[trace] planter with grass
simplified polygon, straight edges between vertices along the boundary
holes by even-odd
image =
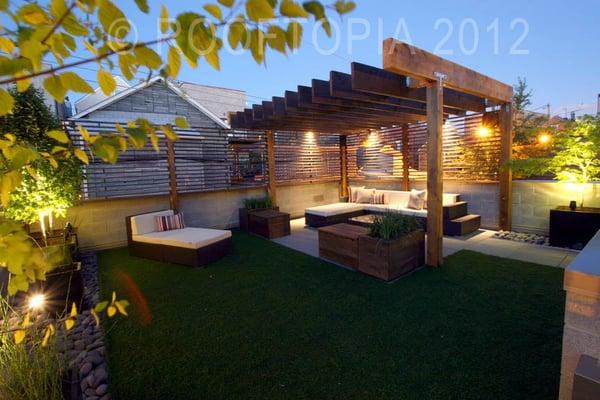
[[[358,267],[359,271],[386,281],[390,281],[421,268],[425,262],[425,234],[416,218],[393,213],[376,216],[371,226],[369,234],[359,237],[358,242],[359,254]]]
[[[249,231],[249,215],[253,212],[269,210],[274,210],[278,211],[280,209],[274,205],[272,199],[268,196],[264,196],[266,197],[245,199],[244,202],[244,207],[239,209],[239,226],[241,230],[245,231]]]

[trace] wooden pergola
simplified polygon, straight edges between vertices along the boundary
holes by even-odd
[[[472,70],[400,41],[388,39],[383,42],[383,69],[352,62],[350,74],[332,71],[328,81],[313,79],[311,86],[298,86],[297,91],[286,91],[283,97],[275,97],[249,109],[228,115],[232,129],[258,130],[265,131],[267,136],[269,171],[275,171],[274,131],[311,131],[315,133],[340,133],[341,185],[342,196],[347,196],[348,182],[347,135],[394,126],[403,126],[405,134],[402,140],[408,142],[408,123],[427,122],[427,238],[427,259],[430,266],[442,265],[443,207],[442,135],[444,120],[450,116],[463,115],[469,112],[484,112],[491,108],[499,108],[501,140],[501,166],[510,159],[512,143],[512,87]],[[502,168],[500,174],[499,224],[501,229],[511,229],[511,174],[509,169]],[[268,189],[271,196],[276,199],[275,175],[270,172]],[[408,189],[408,169],[405,163],[403,174],[403,188]],[[402,146],[404,159],[407,146]]]

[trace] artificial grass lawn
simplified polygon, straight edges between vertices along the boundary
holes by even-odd
[[[104,299],[114,290],[132,302],[129,318],[119,321],[108,333],[110,384],[114,399],[402,399],[556,398],[558,391],[564,298],[561,286],[563,270],[464,251],[448,257],[442,269],[427,268],[390,285],[244,233],[234,233],[234,254],[201,270],[129,257],[125,248],[99,253],[101,288]],[[133,280],[146,299],[152,321],[145,325],[139,294],[131,289]]]

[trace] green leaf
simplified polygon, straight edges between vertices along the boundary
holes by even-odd
[[[177,78],[180,70],[181,64],[181,59],[179,51],[176,47],[170,47],[168,54],[168,72],[169,76],[173,78]]]
[[[159,55],[153,50],[147,47],[143,46],[135,47],[134,52],[138,63],[142,65],[146,66],[151,69],[158,69],[162,65],[162,61]]]
[[[234,2],[234,0],[217,0],[218,2],[219,3],[228,8],[231,8],[233,6]]]
[[[47,136],[59,142],[65,144],[70,142],[68,141],[70,141],[68,136],[64,131],[60,130],[51,130],[46,133]]]
[[[232,49],[236,49],[241,42],[244,46],[246,31],[246,26],[242,23],[238,21],[229,24],[228,40],[229,44]]]
[[[273,6],[266,0],[247,0],[246,5],[246,13],[249,19],[255,22],[267,21],[274,18],[275,14]]]
[[[303,28],[301,24],[296,21],[291,21],[288,25],[286,33],[286,38],[287,44],[290,49],[296,49],[300,47],[303,33]]]
[[[67,90],[64,86],[60,77],[55,75],[48,77],[44,80],[43,85],[44,89],[57,101],[61,104],[64,100]]]
[[[286,32],[278,26],[272,25],[268,28],[266,37],[268,45],[275,50],[285,54],[286,52]]]
[[[119,66],[122,73],[128,80],[132,80],[134,77],[137,70],[137,65],[135,65],[135,57],[129,53],[119,54],[118,59]]]
[[[106,96],[110,96],[114,92],[116,88],[116,83],[114,77],[107,71],[100,67],[97,73],[97,79],[101,88],[103,92]]]
[[[167,8],[166,8],[163,4],[161,8],[160,19],[160,29],[163,34],[167,32],[169,24],[169,16]]]
[[[72,35],[80,37],[89,35],[89,30],[85,26],[81,25],[77,19],[70,13],[63,21],[62,26],[66,32]]]
[[[94,89],[77,74],[73,72],[67,72],[60,75],[61,81],[64,87],[75,92],[82,93],[93,93]]]
[[[108,301],[104,301],[97,303],[94,307],[94,311],[98,313],[99,313],[105,310],[108,305]]]
[[[341,15],[349,13],[353,11],[356,7],[356,5],[354,1],[348,1],[338,0],[335,4],[336,11]]]
[[[304,18],[309,16],[308,12],[299,4],[291,0],[283,0],[280,6],[280,13],[284,16],[295,18]]]
[[[129,23],[123,12],[109,0],[98,0],[97,2],[98,8],[98,18],[103,28],[110,35],[122,39],[129,33],[130,29]]]
[[[179,138],[178,137],[174,130],[168,125],[161,125],[161,129],[164,134],[169,140],[175,141]]]
[[[250,41],[249,41],[251,53],[257,64],[262,64],[264,60],[266,43],[265,36],[261,30],[257,28],[250,32]]]
[[[75,148],[74,150],[74,154],[83,164],[88,165],[89,163],[89,159],[86,153],[82,150],[78,148]]]
[[[205,4],[203,8],[210,14],[217,19],[217,20],[222,21],[222,14],[221,10],[219,6],[215,4]]]
[[[316,20],[319,20],[325,17],[325,10],[322,4],[318,1],[307,1],[309,2],[304,2],[303,5],[304,9],[309,13],[313,15]]]
[[[50,7],[50,11],[53,17],[58,18],[62,17],[67,11],[68,9],[67,5],[65,0],[52,0],[51,3]]]
[[[182,117],[180,116],[175,118],[175,125],[180,128],[185,129],[190,127],[185,117]]]
[[[0,116],[3,116],[12,113],[12,112],[14,105],[14,100],[13,98],[8,91],[2,88],[0,88]]]
[[[17,16],[22,20],[26,22],[31,25],[40,25],[48,22],[48,17],[45,11],[38,5],[34,3],[29,3],[24,5],[17,10]]]
[[[140,10],[144,13],[148,13],[149,11],[149,7],[147,1],[148,0],[135,0],[135,2]]]

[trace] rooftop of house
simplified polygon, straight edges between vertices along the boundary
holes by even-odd
[[[205,85],[190,82],[170,80],[170,83],[190,98],[204,107],[213,114],[221,119],[226,120],[228,112],[241,111],[246,107],[246,95],[245,91],[234,89]],[[103,102],[111,97],[117,96],[124,91],[132,88],[132,85],[120,77],[115,75],[115,80],[117,84],[117,88],[111,96],[107,96],[97,87],[94,92],[82,97],[75,102],[75,108],[77,114],[84,112]]]

